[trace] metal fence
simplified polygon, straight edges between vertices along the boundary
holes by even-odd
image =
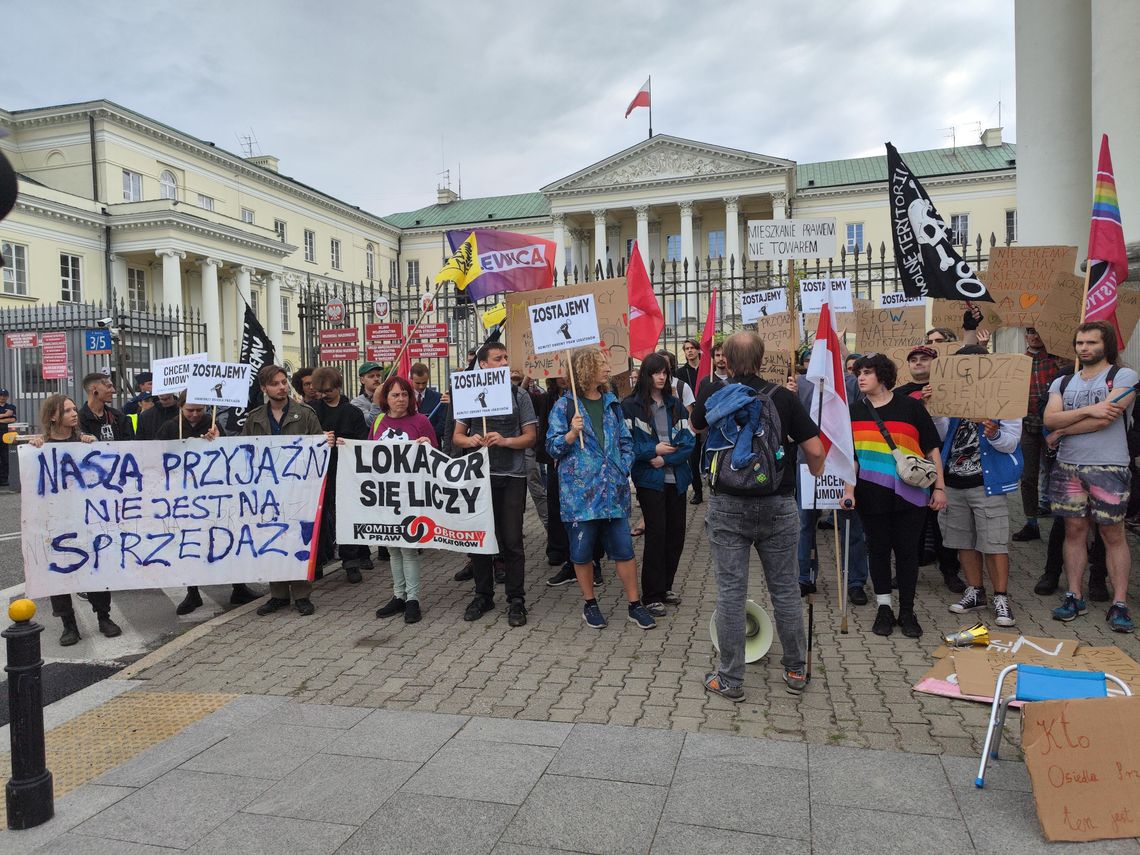
[[[206,329],[195,310],[150,305],[141,310],[132,310],[124,300],[115,304],[91,303],[44,305],[0,309],[0,333],[26,339],[28,334],[35,334],[36,347],[0,347],[0,387],[9,390],[20,420],[37,426],[39,406],[47,396],[57,393],[69,394],[80,406],[86,398],[81,386],[84,375],[101,371],[110,375],[117,389],[117,404],[134,394],[136,375],[149,370],[152,360],[206,350]],[[62,333],[67,355],[59,354],[59,344],[50,344],[61,364],[66,363],[66,378],[44,379],[51,376],[50,356],[45,360],[44,333]],[[91,353],[89,334],[105,330],[111,334],[111,353]]]

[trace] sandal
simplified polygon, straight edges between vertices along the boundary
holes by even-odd
[[[631,537],[638,537],[643,535],[645,531],[645,527],[644,522],[639,522],[631,528],[630,533]]]

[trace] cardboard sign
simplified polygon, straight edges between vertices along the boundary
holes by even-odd
[[[833,258],[837,254],[835,217],[815,219],[747,220],[747,236],[748,258],[753,261],[769,261],[799,259]]]
[[[193,364],[207,362],[208,354],[204,352],[190,355],[153,360],[151,364],[152,378],[152,395],[177,394],[187,387]]]
[[[230,363],[199,362],[192,365],[187,385],[187,403],[222,407],[231,406],[244,407],[248,405],[252,367],[248,364]]]
[[[549,301],[552,296],[563,297],[591,294],[594,298],[600,341],[599,347],[608,358],[613,376],[628,370],[629,347],[628,296],[625,278],[617,278],[549,289],[506,294],[507,319],[506,324],[507,343],[512,365],[523,369],[524,375],[539,379],[562,375],[561,352],[539,353],[535,350],[527,306]]]
[[[875,307],[870,301],[858,300],[855,305],[856,325],[856,349],[860,352],[881,352],[891,348],[912,346],[923,341],[925,333],[925,308],[921,301],[918,305],[893,306],[885,308]]]
[[[1023,651],[1027,653],[1037,653],[1056,658],[1070,658],[1076,653],[1079,643],[1075,640],[1037,637],[991,629],[988,644],[983,647],[973,647],[969,649],[981,649],[994,654],[1015,657]],[[950,647],[944,643],[933,651],[932,655],[936,658],[941,658],[963,649]]]
[[[1083,841],[1140,836],[1140,714],[1140,697],[1116,698],[1112,697],[1027,703],[1021,714],[1021,740],[1026,766],[1030,776],[1039,819],[1046,838],[1051,841]]]
[[[489,448],[456,459],[433,447],[405,440],[365,441],[348,440],[337,448],[338,468],[336,483],[336,541],[342,544],[385,545],[416,549],[438,549],[490,555],[498,553],[491,492]]]
[[[828,296],[828,286],[830,282],[831,308],[832,312],[850,312],[854,310],[852,290],[849,277],[829,279],[800,279],[800,310],[805,313],[813,313],[820,312]]]
[[[1121,349],[1127,346],[1130,341],[1140,319],[1140,292],[1131,288],[1119,287],[1117,298],[1117,317],[1121,334],[1124,338]]]
[[[330,452],[323,436],[270,436],[118,443],[50,443],[38,448],[19,446],[22,491],[22,543],[27,596],[34,598],[77,592],[306,579],[318,502]]]
[[[755,323],[762,317],[787,312],[788,308],[787,299],[787,290],[783,288],[772,288],[766,290],[743,292],[739,295],[740,314],[742,323],[747,324]]]
[[[451,374],[451,395],[454,417],[459,420],[509,414],[513,412],[514,403],[508,367],[476,369]]]
[[[598,343],[600,339],[599,330],[593,295],[588,294],[580,296],[529,305],[528,309],[535,352],[539,354],[566,350]]]
[[[1072,275],[1077,259],[1077,246],[1020,246],[1016,247],[994,246],[991,251],[987,268],[981,276],[996,304],[995,308],[1004,325],[1020,327],[1035,326],[1039,312],[1050,296],[1050,284],[1056,271]]]
[[[1023,354],[981,354],[941,357],[932,361],[930,372],[931,397],[927,406],[931,415],[966,418],[971,420],[992,419],[1021,419],[1027,414],[1032,358]]]
[[[900,291],[896,292],[883,292],[878,295],[875,305],[880,308],[926,307],[926,299],[921,296],[913,297],[907,296],[905,292]]]
[[[931,303],[931,317],[930,328],[939,327],[950,329],[961,339],[963,331],[963,325],[964,313],[969,309],[964,301],[933,299]],[[1003,319],[997,311],[996,304],[992,302],[978,302],[973,304],[981,309],[983,313],[983,319],[979,326],[979,330],[983,328],[991,332],[1003,326]]]
[[[819,478],[813,477],[807,464],[799,464],[799,492],[801,508],[805,510],[836,510],[841,509],[845,486],[843,480],[838,476],[825,470]]]
[[[880,351],[892,359],[896,365],[897,371],[896,388],[913,380],[906,357],[915,345],[921,344],[921,341],[908,346],[885,348]],[[949,342],[930,345],[924,345],[932,348],[938,352],[940,359],[956,352],[963,345],[959,342]]]

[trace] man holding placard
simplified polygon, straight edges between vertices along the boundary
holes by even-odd
[[[509,626],[524,626],[527,620],[525,604],[525,557],[523,549],[522,523],[527,493],[526,449],[535,446],[538,420],[528,394],[511,387],[509,379],[509,354],[504,344],[495,341],[486,343],[475,354],[479,369],[499,371],[510,396],[510,411],[500,415],[460,418],[459,387],[455,385],[455,379],[472,375],[477,372],[458,372],[453,375],[453,404],[457,414],[452,439],[453,449],[464,450],[485,447],[490,450],[491,480],[496,536],[504,566]],[[476,554],[471,557],[476,595],[463,614],[465,621],[475,621],[494,607],[493,555]],[[495,387],[471,385],[469,398],[476,399],[479,392],[486,391],[489,404]],[[474,413],[469,401],[464,405],[464,412]]]

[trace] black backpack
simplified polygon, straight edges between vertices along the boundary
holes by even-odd
[[[733,447],[721,449],[711,453],[708,465],[707,481],[712,492],[740,496],[765,496],[775,494],[780,487],[785,469],[784,431],[779,413],[771,397],[777,387],[769,384],[769,388],[754,391],[754,395],[760,402],[761,412],[759,425],[752,438],[753,460],[747,467],[737,470],[732,467]],[[745,410],[734,415],[740,425],[747,418]]]
[[[1131,418],[1126,424],[1126,438],[1129,457],[1133,460],[1140,455],[1140,430],[1135,419]],[[1107,389],[1110,397],[1114,387],[1114,380],[1119,370],[1119,366],[1113,365],[1109,370],[1106,380]],[[1064,375],[1058,391],[1063,398],[1066,389],[1076,373]]]

